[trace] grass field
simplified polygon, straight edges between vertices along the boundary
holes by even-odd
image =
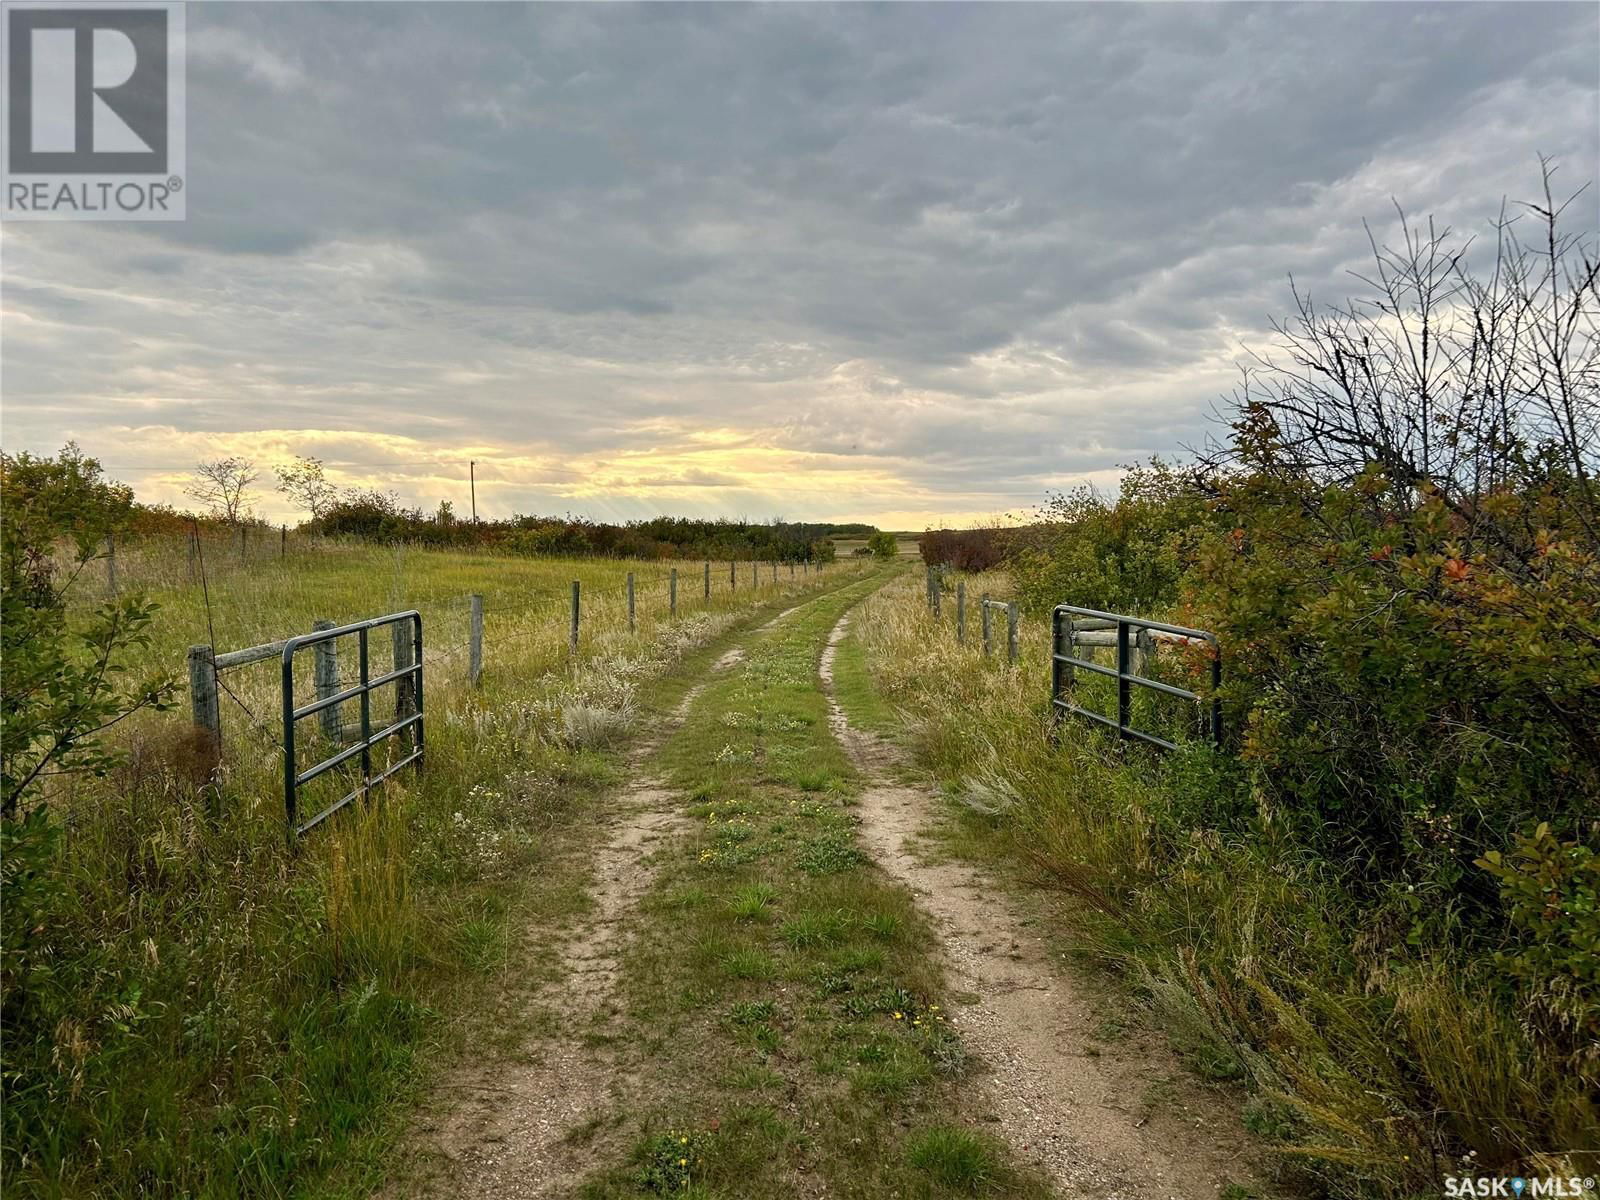
[[[8,1195],[266,1196],[363,1194],[379,1176],[397,1115],[415,1091],[433,1047],[465,1036],[509,1036],[503,1022],[471,1027],[466,1015],[500,957],[512,912],[584,902],[556,853],[594,795],[617,776],[616,753],[639,717],[641,687],[734,625],[851,578],[854,566],[772,582],[770,563],[755,587],[747,563],[730,590],[726,564],[713,569],[713,599],[705,602],[700,564],[683,564],[677,620],[667,618],[666,566],[654,563],[513,559],[411,550],[339,548],[207,574],[209,588],[174,586],[154,595],[161,605],[144,663],[180,673],[190,643],[233,649],[308,630],[315,618],[340,622],[416,606],[426,617],[427,759],[423,774],[405,775],[290,848],[284,843],[277,668],[271,661],[223,675],[224,770],[217,799],[203,796],[185,711],[141,714],[118,732],[130,756],[107,780],[58,780],[53,799],[65,822],[7,847],[7,922],[27,935],[8,943],[7,977],[18,982],[7,1043],[3,1170]],[[466,685],[467,591],[486,597],[483,687]],[[584,622],[579,654],[567,654],[567,598],[573,578],[584,586]],[[628,632],[623,585],[628,570],[637,574],[636,631]]]

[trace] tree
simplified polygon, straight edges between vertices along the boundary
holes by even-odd
[[[175,684],[167,677],[129,678],[124,660],[129,650],[147,643],[147,629],[157,606],[132,595],[68,619],[67,594],[87,564],[97,558],[105,538],[126,526],[133,504],[130,488],[102,479],[101,466],[70,442],[56,458],[0,454],[0,642],[6,667],[0,679],[0,813],[16,816],[22,797],[50,776],[72,773],[105,774],[120,758],[103,744],[101,734],[142,707],[166,707]],[[64,563],[59,553],[63,543],[70,548]]]
[[[195,472],[196,478],[185,490],[186,494],[204,504],[214,517],[235,526],[251,516],[251,509],[247,492],[259,477],[259,472],[251,460],[238,456],[230,457],[198,464]]]
[[[338,502],[339,488],[327,480],[323,460],[310,456],[297,456],[290,464],[277,469],[278,483],[277,490],[308,511],[313,520],[319,520]]]
[[[899,552],[897,540],[892,532],[879,530],[870,535],[867,542],[867,547],[874,556],[880,559],[891,560],[897,557]]]
[[[1588,546],[1600,546],[1600,263],[1594,246],[1560,228],[1562,213],[1585,189],[1558,203],[1552,196],[1553,166],[1544,162],[1542,200],[1522,205],[1524,216],[1498,215],[1487,271],[1469,268],[1468,246],[1449,229],[1415,225],[1400,212],[1400,245],[1372,243],[1372,267],[1358,278],[1371,294],[1343,305],[1321,306],[1296,289],[1292,319],[1278,324],[1279,352],[1261,357],[1234,397],[1233,446],[1205,457],[1214,472],[1238,465],[1324,485],[1350,486],[1363,479],[1382,481],[1371,493],[1370,513],[1409,517],[1434,498],[1459,522],[1463,551],[1492,550],[1526,562],[1540,522],[1511,525],[1496,518],[1490,496],[1530,487],[1547,490]],[[1531,216],[1531,237],[1518,226]]]

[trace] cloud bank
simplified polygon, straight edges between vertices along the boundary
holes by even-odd
[[[1118,464],[1199,441],[1242,353],[1287,306],[1287,275],[1319,296],[1343,297],[1366,252],[1365,217],[1381,237],[1394,226],[1392,198],[1468,233],[1538,185],[1538,154],[1555,155],[1571,188],[1600,174],[1600,11],[1591,4],[722,6],[198,5],[189,7],[189,220],[175,225],[19,225],[4,230],[3,403],[6,447],[49,451],[73,436],[151,499],[179,500],[183,471],[199,457],[242,451],[265,463],[297,452],[324,456],[343,482],[391,486],[411,503],[464,502],[467,461],[478,460],[479,511],[866,518],[897,527],[1026,511],[1051,488],[1116,478]],[[1574,210],[1596,228],[1593,191]]]

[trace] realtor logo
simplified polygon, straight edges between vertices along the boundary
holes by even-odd
[[[4,218],[12,220],[181,220],[184,216],[184,15],[182,3],[66,4],[6,4],[4,26],[6,80]]]

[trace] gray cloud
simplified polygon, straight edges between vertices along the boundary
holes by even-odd
[[[4,386],[8,445],[46,449],[73,434],[108,461],[197,452],[249,433],[282,454],[350,434],[350,463],[439,455],[507,460],[493,506],[637,514],[651,511],[982,512],[1196,439],[1242,341],[1259,341],[1292,273],[1318,294],[1344,294],[1366,247],[1361,218],[1391,226],[1390,196],[1470,230],[1536,183],[1537,153],[1558,155],[1572,187],[1600,173],[1600,16],[1590,4],[613,7],[609,6],[233,4],[189,9],[189,221],[175,226],[17,226],[7,230]],[[392,474],[408,498],[443,496],[447,479]],[[584,473],[618,482],[609,499],[583,490]]]

